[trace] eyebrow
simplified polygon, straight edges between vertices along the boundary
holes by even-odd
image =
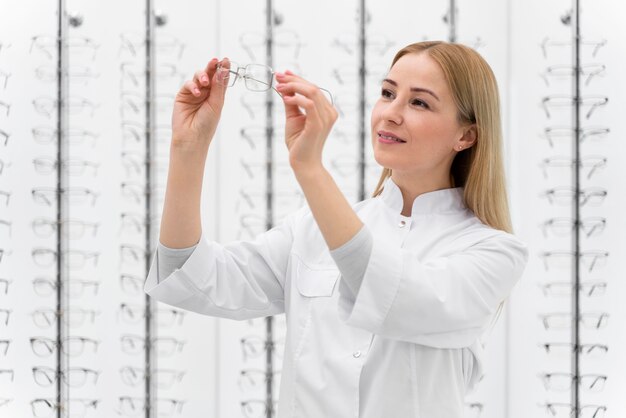
[[[429,94],[433,96],[435,99],[440,100],[436,94],[430,90],[425,88],[416,87],[412,87],[411,86],[410,91],[415,92],[424,92]],[[394,81],[390,79],[385,78],[382,82],[387,82],[391,84],[396,87],[399,85]]]

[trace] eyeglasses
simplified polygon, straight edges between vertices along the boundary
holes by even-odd
[[[84,85],[90,79],[97,79],[101,75],[94,72],[91,68],[84,66],[73,66],[64,71],[70,81],[83,81]],[[57,67],[52,65],[41,65],[35,69],[35,75],[37,79],[46,82],[56,82],[59,74]]]
[[[9,116],[10,111],[11,107],[11,104],[3,101],[0,101],[0,107],[2,107],[6,109],[6,116]]]
[[[246,361],[252,358],[258,358],[271,346],[273,350],[273,354],[280,358],[282,358],[284,350],[285,339],[283,338],[273,341],[269,341],[262,337],[254,335],[248,336],[241,339],[241,344],[244,361]]]
[[[553,329],[570,329],[573,323],[573,317],[571,313],[560,313],[553,313],[540,315],[540,317],[546,330]],[[586,328],[595,330],[605,328],[608,322],[609,314],[602,312],[590,312],[586,313],[581,313],[577,316],[578,322]]]
[[[186,312],[174,309],[161,308],[156,310],[153,315],[156,319],[158,325],[161,326],[168,327],[176,325],[182,325]],[[121,303],[118,313],[121,320],[129,324],[133,324],[142,321],[146,314],[146,311],[144,307],[137,305],[133,305],[126,303]]]
[[[8,326],[10,315],[12,312],[12,310],[8,309],[0,309],[0,324],[5,324],[3,325]]]
[[[359,80],[360,72],[352,63],[348,63],[348,64],[333,68],[332,73],[333,78],[341,85],[355,85],[358,80]],[[365,69],[365,77],[372,80],[375,83],[380,84],[390,69],[386,66],[382,65],[375,65],[372,67]]]
[[[11,343],[11,340],[5,339],[1,340],[0,341],[0,354],[1,352],[3,356],[6,356],[8,352],[9,347]],[[0,401],[0,405],[1,407],[1,403]]]
[[[31,224],[33,231],[38,237],[47,238],[58,232],[58,226],[60,223],[66,226],[64,229],[65,236],[71,239],[77,239],[83,237],[86,231],[91,230],[91,236],[96,237],[99,226],[99,223],[88,222],[79,220],[71,219],[64,221],[58,221],[54,219],[42,217],[37,217]]]
[[[544,284],[540,284],[541,287],[545,296],[568,297],[572,296],[572,290],[575,286],[570,282],[551,282]],[[607,284],[606,282],[592,281],[594,282],[581,282],[578,287],[580,293],[588,297],[595,297],[605,295]]]
[[[73,96],[69,96],[66,103],[65,103],[70,115],[76,115],[81,114],[89,108],[89,116],[93,118],[95,111],[100,105],[93,102],[87,99]],[[32,101],[35,110],[40,114],[50,118],[52,117],[53,112],[57,110],[59,101],[57,99],[50,97],[38,97]]]
[[[62,162],[61,166],[69,175],[74,176],[83,175],[89,168],[95,178],[99,165],[98,163],[81,159],[72,158]],[[58,162],[56,159],[47,157],[40,157],[33,160],[33,164],[37,173],[47,175],[53,173],[58,168]]]
[[[0,197],[4,197],[5,207],[8,207],[10,199],[11,194],[13,194],[10,191],[0,190]]]
[[[584,127],[578,130],[572,127],[566,126],[553,126],[551,127],[545,127],[543,136],[548,140],[550,147],[554,147],[554,140],[566,139],[570,141],[573,139],[579,140],[580,144],[589,139],[594,139],[598,140],[606,137],[607,134],[610,133],[610,129],[605,127]]]
[[[0,398],[0,408],[6,406],[11,402],[14,400],[10,398]],[[0,45],[1,47],[1,43]]]
[[[270,373],[265,370],[259,369],[245,369],[241,370],[238,383],[241,389],[244,393],[257,390],[265,387],[266,383],[272,378],[272,385],[279,385],[279,379],[281,374],[281,370],[274,371]]]
[[[548,51],[555,48],[562,47],[566,47],[570,48],[572,45],[572,40],[566,40],[564,41],[560,40],[555,40],[545,37],[540,45],[545,59],[548,58]],[[606,39],[596,40],[579,39],[577,41],[583,48],[592,50],[592,57],[595,57],[600,49],[607,44]]]
[[[76,357],[83,354],[86,346],[90,346],[93,352],[96,353],[98,349],[100,342],[96,340],[89,338],[75,336],[64,339],[61,345],[62,352],[72,357]],[[31,348],[34,354],[40,357],[49,357],[56,352],[58,345],[58,341],[44,337],[32,337],[30,340]]]
[[[251,91],[261,92],[269,90],[271,88],[282,97],[281,93],[273,87],[273,82],[275,73],[272,68],[263,64],[249,64],[241,66],[235,62],[230,62],[230,68],[222,67],[221,63],[218,66],[218,71],[224,70],[228,70],[229,75],[226,79],[226,83],[228,87],[232,87],[239,78],[242,78],[247,89]],[[333,98],[331,92],[323,88],[318,87],[326,96],[330,103],[333,104]]]
[[[602,405],[581,405],[576,415],[576,408],[568,403],[547,403],[538,405],[553,417],[573,417],[575,416],[581,418],[604,418],[607,407]]]
[[[90,259],[94,267],[97,266],[100,252],[77,250],[69,250],[63,253],[64,260],[70,269],[79,269],[84,267]],[[45,267],[52,266],[57,261],[58,255],[57,251],[49,248],[34,248],[31,252],[33,260],[38,266]]]
[[[176,353],[181,353],[186,342],[172,337],[155,337],[151,339],[151,347],[154,347],[158,355],[167,357],[172,356]],[[121,342],[122,351],[128,354],[134,355],[143,353],[146,347],[146,338],[138,335],[125,334],[120,338]]]
[[[155,42],[154,41],[155,48],[159,55],[160,56],[167,55],[177,59],[181,59],[186,45],[177,38],[172,35],[159,33]],[[121,41],[120,52],[124,50],[130,53],[133,57],[137,56],[141,49],[145,48],[145,34],[131,33],[123,33],[120,35]]]
[[[567,217],[550,218],[539,226],[542,230],[544,237],[548,237],[550,233],[559,237],[567,237],[571,236],[577,226],[587,237],[598,236],[603,232],[606,226],[607,218],[599,217],[587,217],[577,221],[575,219]]]
[[[240,129],[240,133],[241,137],[247,141],[250,146],[250,148],[254,150],[257,149],[257,143],[265,145],[268,134],[270,134],[274,137],[284,137],[284,128],[275,128],[262,126],[252,125]]]
[[[544,174],[544,178],[548,179],[548,168],[559,168],[572,169],[576,164],[576,160],[565,156],[553,156],[555,157],[544,158],[540,165]],[[587,179],[591,179],[594,173],[605,167],[607,163],[607,158],[602,156],[589,156],[583,158],[578,161],[578,166],[583,170],[589,170],[586,176]]]
[[[12,135],[1,129],[0,129],[0,138],[4,138],[3,139],[4,146],[7,146],[9,137]]]
[[[129,416],[136,416],[142,413],[146,408],[145,399],[143,398],[123,396],[119,398],[119,404],[118,413]],[[177,414],[181,414],[185,401],[183,400],[170,399],[166,398],[156,398],[156,410],[158,411],[158,415],[164,417],[169,417]]]
[[[64,410],[65,408],[64,404],[57,403],[55,399],[51,399],[38,398],[31,401],[31,409],[35,418],[51,418],[56,416],[56,410]],[[100,400],[92,399],[83,399],[73,398],[68,400],[68,409],[71,413],[71,418],[80,418],[85,417],[90,409],[96,409]]]
[[[0,278],[0,293],[8,294],[9,286],[12,282],[11,280],[3,278]],[[3,289],[3,293],[2,291]]]
[[[80,387],[85,385],[90,379],[94,386],[97,382],[100,372],[92,369],[78,367],[70,368],[65,371],[58,372],[57,370],[47,367],[40,366],[32,368],[34,380],[40,386],[45,387],[53,385],[60,374],[63,382],[70,387]]]
[[[186,373],[185,371],[180,371],[169,369],[157,369],[151,372],[156,382],[156,386],[162,389],[169,389],[176,383],[181,382]],[[130,386],[137,386],[146,380],[145,370],[136,367],[124,366],[120,371],[121,378],[124,383]]]
[[[123,78],[130,80],[135,87],[140,87],[146,74],[146,70],[145,66],[141,66],[131,62],[124,62],[120,64],[120,68]],[[158,79],[178,79],[179,84],[184,83],[184,75],[179,72],[175,64],[168,63],[157,64],[154,73]]]
[[[588,86],[592,79],[595,77],[604,75],[606,69],[606,65],[593,63],[591,64],[585,64],[578,67],[578,70],[574,67],[570,65],[554,65],[547,67],[545,71],[540,75],[546,83],[546,86],[550,86],[549,78],[565,78],[569,79],[577,73],[586,78],[585,81],[585,85]]]
[[[366,40],[366,50],[379,55],[385,55],[395,43],[395,42],[385,36],[385,35],[373,33],[374,34],[369,34]],[[351,55],[355,55],[358,45],[357,40],[355,35],[350,33],[351,34],[341,34],[333,38],[331,46],[338,48]]]
[[[267,416],[271,416],[269,412],[270,407],[275,412],[277,405],[277,401],[272,402],[271,407],[265,400],[248,400],[241,402],[241,406],[242,412],[245,418],[262,418]]]
[[[135,276],[128,274],[120,274],[120,284],[123,291],[128,294],[133,295],[138,295],[143,293],[143,288],[144,278],[139,276]]]
[[[543,260],[546,271],[550,271],[550,266],[561,269],[571,267],[575,257],[579,258],[582,265],[588,266],[588,271],[591,272],[595,269],[599,269],[605,266],[609,255],[607,251],[596,250],[580,251],[577,256],[574,251],[566,250],[562,250],[560,251],[545,251],[540,253],[539,255]]]
[[[608,376],[595,374],[584,374],[576,376],[571,373],[543,373],[539,376],[544,383],[545,388],[548,390],[564,391],[570,389],[573,383],[577,381],[582,388],[588,391],[598,392],[603,390]]]
[[[100,45],[96,44],[93,40],[83,37],[69,37],[62,40],[72,54],[84,54],[90,51],[92,59],[95,59],[97,51]],[[41,52],[49,58],[52,59],[56,53],[58,42],[58,37],[43,35],[37,35],[32,38],[30,49],[31,54],[35,49]]]
[[[56,318],[60,315],[63,321],[71,327],[76,328],[82,326],[88,321],[93,324],[95,321],[95,317],[101,313],[99,311],[77,308],[72,308],[61,312],[50,309],[39,309],[31,313],[35,325],[41,328],[49,328],[56,325]]]
[[[564,186],[551,188],[540,194],[540,197],[544,197],[547,198],[550,204],[564,205],[569,205],[578,203],[581,206],[589,205],[590,206],[597,206],[601,204],[608,194],[606,189],[599,187],[588,187],[580,190],[577,198],[576,188]]]
[[[275,30],[272,35],[272,42],[275,47],[285,50],[290,50],[293,59],[298,60],[301,47],[304,45],[300,39],[299,34],[292,30]],[[239,41],[242,47],[253,61],[257,59],[253,49],[263,47],[267,44],[267,35],[262,32],[246,32],[240,35]]]
[[[3,89],[6,89],[8,82],[8,80],[11,75],[12,74],[1,70],[0,71],[0,79],[2,79],[4,80],[3,85]]]
[[[72,187],[65,189],[58,189],[51,187],[40,187],[32,189],[31,192],[34,202],[41,205],[51,206],[56,202],[58,193],[62,193],[66,194],[69,200],[70,204],[82,205],[86,204],[95,205],[99,194],[94,191],[87,188],[79,187]]]
[[[548,108],[555,107],[569,107],[578,103],[582,106],[590,106],[589,111],[585,114],[586,120],[590,118],[596,108],[606,105],[609,100],[607,96],[591,96],[575,98],[576,97],[565,95],[554,95],[550,96],[544,97],[541,104],[546,114],[546,118],[551,118],[551,114]]]
[[[70,145],[80,145],[88,141],[89,141],[92,147],[95,146],[95,142],[99,135],[95,133],[83,129],[75,128],[69,128],[64,134],[65,138],[66,136]],[[35,141],[43,145],[51,144],[56,141],[58,132],[55,128],[40,126],[32,129],[32,134]]]
[[[568,355],[576,351],[588,357],[595,357],[607,354],[608,350],[608,346],[603,344],[584,344],[576,345],[572,343],[544,343],[538,345],[545,350],[546,354],[563,354]]]
[[[87,290],[90,289],[92,293],[95,297],[98,293],[100,283],[98,281],[94,281],[74,279],[70,279],[65,283],[70,297],[79,297],[85,295]],[[54,280],[42,278],[37,278],[33,280],[33,285],[34,291],[37,295],[45,297],[50,296],[57,291],[57,282]]]

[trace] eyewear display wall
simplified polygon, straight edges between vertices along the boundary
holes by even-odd
[[[576,15],[573,0],[516,2],[491,0],[358,2],[221,1],[172,3],[165,0],[135,3],[65,0],[67,36],[60,40],[68,63],[58,68],[58,3],[30,0],[0,16],[0,416],[33,417],[275,417],[284,345],[284,316],[273,317],[271,334],[264,319],[240,322],[207,318],[159,304],[149,307],[142,288],[157,237],[167,175],[173,98],[183,82],[214,56],[232,58],[230,84],[220,126],[209,155],[203,194],[203,230],[216,241],[249,240],[306,203],[291,172],[284,144],[282,103],[272,84],[274,71],[292,70],[320,86],[341,115],[325,146],[324,163],[351,202],[370,195],[382,171],[371,154],[369,116],[395,52],[406,44],[425,39],[455,40],[476,48],[489,62],[498,78],[503,114],[507,178],[515,232],[530,245],[531,261],[489,340],[485,379],[467,399],[467,417],[620,417],[626,415],[626,405],[618,391],[626,385],[626,339],[618,331],[626,326],[622,299],[626,294],[619,231],[626,230],[620,215],[626,203],[616,178],[623,178],[625,147],[618,139],[626,135],[618,122],[626,88],[618,75],[626,71],[626,46],[620,43],[624,5],[582,2],[582,11]],[[152,14],[152,43],[146,44],[146,10]],[[578,21],[582,36],[573,43],[572,29]],[[272,11],[272,32],[268,41],[267,12]],[[60,135],[68,153],[57,153]],[[574,264],[579,266],[578,283],[572,281]],[[580,331],[578,343],[572,338],[574,323]],[[575,142],[581,147],[579,159],[572,153]],[[578,391],[578,409],[573,403],[573,391]],[[68,208],[58,217],[60,202]],[[579,63],[571,58],[578,47]],[[59,126],[59,110],[66,123]]]

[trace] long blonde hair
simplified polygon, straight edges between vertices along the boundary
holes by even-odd
[[[439,64],[452,93],[458,112],[458,120],[460,124],[476,124],[477,132],[477,140],[473,146],[460,152],[455,156],[450,171],[452,187],[464,187],[464,203],[483,223],[497,229],[512,233],[512,226],[510,218],[502,153],[502,134],[499,95],[496,79],[489,65],[476,51],[464,45],[439,41],[427,41],[408,45],[397,52],[392,62],[392,66],[404,55],[412,53],[426,53]],[[381,193],[386,179],[391,176],[391,169],[385,168],[373,194],[374,198]]]
[[[412,53],[426,53],[438,63],[450,88],[458,111],[457,115],[460,125],[476,124],[477,132],[477,140],[473,146],[458,153],[451,164],[450,174],[452,187],[464,187],[464,203],[483,223],[497,229],[512,233],[512,226],[509,211],[502,151],[502,135],[499,94],[496,79],[489,65],[479,53],[464,45],[439,41],[427,41],[408,45],[397,52],[392,62],[392,66],[404,55]],[[385,180],[391,176],[391,169],[385,167],[373,194],[374,198],[382,192]],[[502,312],[504,300],[499,305],[491,323],[492,328]]]

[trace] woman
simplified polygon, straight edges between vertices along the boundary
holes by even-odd
[[[396,54],[371,117],[372,144],[377,162],[385,168],[374,197],[350,206],[322,164],[322,149],[338,114],[318,88],[292,72],[275,74],[286,111],[285,139],[291,165],[309,206],[287,217],[281,225],[261,235],[253,242],[215,243],[202,236],[200,221],[200,191],[205,159],[222,110],[229,62],[213,60],[180,90],[174,107],[170,168],[158,250],[144,289],[157,300],[197,312],[226,318],[243,319],[286,313],[288,326],[277,417],[418,417],[457,418],[463,415],[464,396],[481,377],[482,336],[523,272],[529,255],[526,246],[511,234],[502,161],[498,90],[493,73],[481,56],[468,47],[440,42],[425,42],[408,45]]]

